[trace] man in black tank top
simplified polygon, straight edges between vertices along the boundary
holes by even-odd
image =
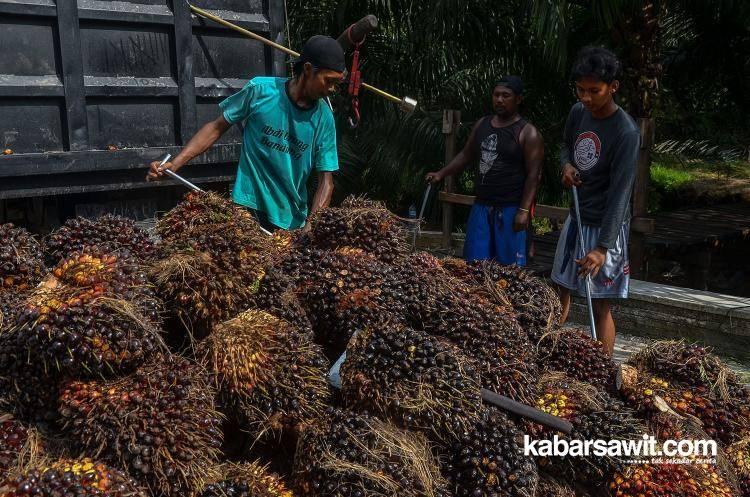
[[[438,182],[448,176],[459,174],[470,164],[476,164],[475,184],[476,199],[468,220],[464,256],[468,260],[494,259],[503,264],[526,265],[526,236],[542,168],[544,149],[542,136],[535,127],[522,118],[518,112],[523,90],[521,79],[516,76],[508,76],[499,80],[493,90],[492,98],[494,113],[481,119],[475,124],[464,148],[450,163],[439,171],[427,174],[427,181]]]

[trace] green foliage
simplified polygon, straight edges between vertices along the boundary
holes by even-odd
[[[417,98],[420,107],[413,115],[404,115],[392,104],[363,91],[362,100],[363,123],[354,131],[346,125],[347,97],[333,100],[337,110],[341,172],[337,178],[336,200],[350,193],[364,193],[387,202],[394,211],[403,212],[423,195],[425,174],[444,165],[444,138],[441,131],[442,109],[459,109],[463,114],[458,143],[461,147],[474,122],[490,112],[490,89],[499,75],[514,73],[522,76],[526,87],[522,112],[545,137],[546,158],[538,202],[567,206],[567,193],[560,188],[557,159],[564,121],[575,98],[567,77],[572,57],[584,45],[599,44],[615,49],[626,61],[632,54],[623,48],[633,41],[623,39],[629,20],[638,16],[644,3],[633,0],[574,1],[564,0],[472,0],[287,0],[292,47],[299,48],[310,35],[322,33],[336,37],[350,24],[368,14],[377,15],[381,26],[368,37],[362,53],[364,80],[395,95]],[[661,0],[664,14],[660,19],[660,62],[665,74],[659,85],[660,102],[655,111],[658,141],[703,139],[723,150],[736,150],[746,158],[750,132],[745,119],[750,110],[750,37],[746,26],[750,17],[750,1]],[[473,177],[469,171],[458,181],[459,189],[469,194]],[[671,175],[657,169],[655,181],[667,181]],[[427,210],[437,222],[437,202],[433,200]],[[623,102],[634,97],[625,93]]]

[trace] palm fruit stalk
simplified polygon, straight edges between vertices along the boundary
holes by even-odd
[[[340,207],[330,207],[318,211],[311,222],[310,237],[314,245],[320,248],[333,250],[343,247],[351,247],[361,249],[386,263],[390,263],[406,256],[411,249],[406,242],[406,233],[400,220],[388,210],[382,202],[372,201],[356,197],[347,197]]]
[[[703,387],[711,392],[717,398],[745,404],[750,403],[750,390],[741,380],[738,374],[731,370],[719,357],[712,353],[710,348],[694,344],[688,344],[683,341],[659,341],[651,344],[630,357],[627,362],[639,370],[649,372],[664,379],[670,383],[678,382],[688,387]]]
[[[67,220],[64,225],[51,233],[45,241],[47,257],[50,264],[54,265],[73,252],[80,252],[87,246],[100,246],[107,245],[113,250],[119,250],[126,249],[141,262],[149,261],[155,254],[155,245],[147,232],[137,226],[133,220],[115,215],[107,214],[95,219],[78,217]]]
[[[577,495],[575,489],[567,482],[546,473],[540,471],[539,476],[539,481],[536,490],[535,497],[576,497]]]
[[[243,426],[256,439],[266,434],[278,435],[281,430],[290,429],[294,431],[302,422],[324,414],[331,395],[326,378],[328,364],[320,347],[312,342],[312,336],[301,331],[288,322],[260,310],[248,310],[233,319],[219,325],[201,347],[200,355],[215,378],[217,385],[227,404],[234,407],[244,421]]]
[[[179,357],[164,357],[126,377],[112,381],[71,381],[63,387],[60,398],[60,410],[65,428],[80,452],[124,468],[140,482],[147,484],[151,491],[173,496],[184,495],[200,490],[209,479],[215,476],[214,466],[218,461],[222,438],[220,416],[214,406],[215,392],[202,369]]]
[[[475,371],[454,347],[424,333],[397,325],[386,324],[366,330],[355,337],[347,351],[347,357],[341,368],[342,394],[345,403],[348,407],[384,417],[405,428],[423,431],[433,440],[448,444],[459,435],[470,428],[478,416],[481,402],[478,378]]]
[[[515,265],[505,266],[493,261],[475,261],[470,263],[457,259],[448,258],[441,261],[443,268],[454,275],[474,285],[482,287],[499,304],[510,303],[517,316],[519,322],[532,342],[536,342],[545,333],[555,328],[559,322],[562,308],[559,297],[553,289],[543,280],[535,276],[529,271]]]
[[[672,380],[668,381],[662,377],[644,372],[633,372],[623,376],[627,379],[623,382],[622,395],[627,405],[636,410],[645,418],[650,420],[665,409],[664,405],[681,415],[691,416],[699,419],[706,434],[725,446],[743,439],[750,435],[750,410],[743,404],[717,398],[716,393],[704,385],[689,385]]]
[[[38,284],[46,272],[44,261],[44,256],[41,244],[25,229],[7,223],[0,225],[0,291],[9,291],[16,292],[29,290]]]
[[[147,495],[136,483],[125,474],[119,470],[100,462],[84,459],[76,460],[64,460],[56,461],[48,466],[41,466],[0,482],[0,497],[19,497],[32,495],[39,497],[58,497],[62,496],[89,497],[146,497]]]
[[[540,369],[544,372],[563,372],[569,376],[580,381],[585,381],[611,393],[616,391],[615,381],[617,374],[617,365],[605,350],[602,343],[591,338],[588,333],[578,328],[563,328],[545,334],[538,342],[538,362]]]
[[[295,497],[278,475],[269,472],[267,468],[256,462],[240,464],[230,463],[223,463],[219,469],[221,479],[206,485],[197,497]]]
[[[573,431],[568,435],[556,435],[562,438],[573,440],[641,440],[647,429],[645,425],[635,417],[635,412],[627,408],[618,400],[588,384],[568,378],[561,374],[549,374],[539,379],[536,407],[551,414],[567,419],[573,424]],[[627,464],[625,456],[579,457],[570,455],[563,457],[552,457],[540,456],[537,460],[540,468],[569,480],[592,486],[607,485],[615,472],[622,472]],[[540,429],[527,425],[526,430],[533,437],[550,441],[555,434],[547,428]]]
[[[388,496],[411,497],[449,497],[450,493],[445,480],[441,477],[437,461],[430,451],[428,443],[422,435],[402,430],[371,416],[355,414],[337,410],[308,427],[302,434],[295,459],[293,481],[296,494],[302,497],[371,497]]]
[[[523,434],[505,414],[493,408],[485,408],[478,421],[473,424],[470,429],[462,434],[449,450],[446,464],[444,468],[456,497],[466,497],[500,495],[512,497],[534,497],[538,481],[537,466],[533,458],[523,454]]]
[[[722,477],[713,465],[705,464],[656,464],[648,463],[646,464],[629,466],[621,473],[616,474],[609,486],[611,495],[615,497],[732,497],[736,495],[732,486],[726,479]]]
[[[81,253],[74,253],[60,262],[49,276],[28,298],[22,315],[19,320],[18,338],[24,343],[29,361],[44,361],[47,369],[74,376],[104,376],[128,373],[148,359],[161,348],[161,339],[158,329],[160,304],[138,263],[126,253],[111,252],[94,246],[85,248]]]

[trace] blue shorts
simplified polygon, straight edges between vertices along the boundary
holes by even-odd
[[[493,259],[504,265],[516,264],[520,266],[526,266],[526,246],[527,230],[517,232],[513,230],[514,219],[519,206],[495,207],[475,203],[472,208],[468,220],[466,237],[464,245],[464,257],[467,261]]]
[[[621,228],[615,246],[607,250],[605,262],[596,277],[592,279],[591,292],[593,298],[627,298],[629,289],[630,271],[628,255],[629,221],[625,221]],[[561,231],[556,251],[551,277],[553,282],[581,296],[585,296],[585,280],[577,275],[580,268],[574,260],[581,258],[582,251],[578,240],[577,223],[569,215]],[[584,248],[586,253],[596,247],[601,227],[583,225]]]

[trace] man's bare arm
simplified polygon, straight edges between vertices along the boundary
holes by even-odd
[[[149,172],[146,179],[150,181],[161,179],[164,175],[164,169],[169,169],[175,172],[197,156],[203,153],[211,147],[232,125],[226,121],[222,114],[218,118],[205,124],[191,139],[178,155],[172,161],[167,163],[160,167],[160,162],[156,161],[151,163]]]
[[[474,126],[466,143],[463,148],[450,163],[438,171],[434,172],[428,173],[426,177],[426,181],[436,183],[449,176],[453,176],[464,171],[469,164],[476,160],[474,146],[476,131],[481,121],[480,119]]]
[[[530,218],[530,209],[535,199],[542,171],[544,155],[544,143],[541,135],[533,125],[529,124],[521,131],[520,141],[523,148],[526,177],[519,209],[514,220],[514,231],[518,232],[528,229]]]
[[[327,207],[330,203],[334,187],[333,175],[332,172],[318,172],[318,186],[315,193],[309,217],[313,216],[317,212],[321,209]]]

